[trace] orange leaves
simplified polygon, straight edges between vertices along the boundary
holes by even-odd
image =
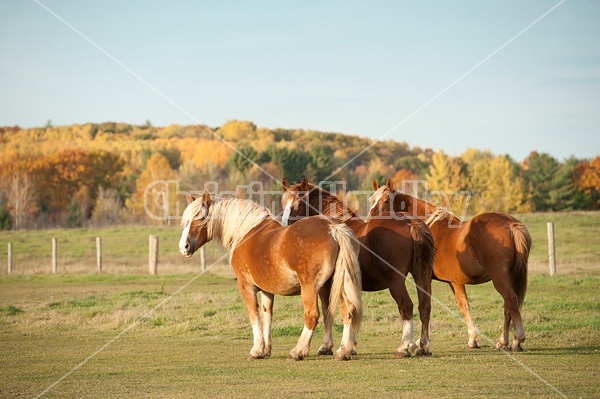
[[[407,169],[400,169],[392,178],[392,180],[396,187],[401,187],[403,181],[418,180],[419,176],[412,171]]]
[[[103,151],[89,153],[79,149],[67,150],[44,157],[14,162],[4,165],[0,171],[0,176],[8,176],[18,172],[32,176],[39,204],[51,212],[58,212],[64,210],[73,199],[74,195],[86,186],[93,199],[97,186],[114,187],[120,178],[124,163],[117,155]]]
[[[600,155],[591,161],[584,161],[577,165],[574,174],[574,182],[577,188],[583,191],[587,194],[589,194],[594,191],[600,191]]]

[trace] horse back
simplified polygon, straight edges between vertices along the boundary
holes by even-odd
[[[490,212],[477,215],[468,222],[468,232],[465,241],[478,263],[482,265],[490,275],[505,274],[511,267],[516,257],[516,252],[515,241],[512,230],[512,226],[517,225],[521,226],[526,230],[522,223],[515,218],[507,214],[496,213]]]

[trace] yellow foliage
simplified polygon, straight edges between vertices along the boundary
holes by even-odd
[[[220,141],[214,140],[199,139],[196,144],[192,158],[198,168],[203,168],[207,163],[211,162],[220,167],[224,167],[229,158],[231,153],[233,150],[226,144]]]
[[[136,181],[136,190],[133,196],[128,201],[127,206],[138,215],[146,214],[147,219],[155,222],[162,223],[168,222],[168,219],[164,220],[157,220],[150,216],[161,217],[175,215],[177,206],[176,189],[176,185],[171,182],[175,179],[175,173],[171,168],[167,159],[163,156],[159,154],[154,154],[149,158],[145,170]]]

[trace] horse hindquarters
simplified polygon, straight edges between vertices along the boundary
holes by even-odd
[[[478,259],[483,259],[483,264],[492,280],[494,286],[504,299],[504,321],[503,332],[496,346],[499,349],[510,348],[515,351],[522,351],[521,344],[526,339],[520,310],[525,296],[527,285],[527,265],[531,241],[529,233],[523,224],[509,215],[490,213],[479,215],[471,220],[472,225],[470,235],[473,233],[470,240]],[[511,346],[509,343],[509,332],[511,321],[514,327],[514,338]]]
[[[514,328],[514,338],[511,347],[512,351],[522,351],[521,343],[525,341],[525,333],[521,313],[522,303],[523,305],[527,287],[528,259],[531,246],[531,238],[529,233],[525,226],[520,222],[510,223],[510,230],[514,247],[514,259],[510,273],[511,281],[511,287],[516,296],[516,310],[514,303],[508,303],[505,299],[505,317],[504,330],[501,339],[497,346],[508,346],[508,341],[509,330],[511,318]]]

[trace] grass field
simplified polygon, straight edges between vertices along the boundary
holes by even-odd
[[[387,292],[365,293],[365,319],[359,338],[359,353],[351,362],[338,362],[329,357],[317,357],[315,351],[323,334],[319,327],[308,361],[294,362],[285,358],[301,332],[302,310],[299,297],[276,298],[274,320],[274,349],[271,359],[247,360],[252,340],[245,310],[234,279],[204,274],[173,297],[169,296],[191,279],[192,275],[163,277],[90,275],[0,277],[0,362],[3,374],[0,383],[0,398],[35,397],[104,345],[110,344],[44,395],[51,398],[279,397],[414,397],[418,398],[475,397],[562,397],[555,389],[567,397],[599,397],[600,389],[597,378],[600,352],[600,305],[598,293],[600,277],[532,277],[524,310],[524,318],[528,336],[523,353],[507,354],[492,349],[501,327],[501,300],[490,284],[470,288],[474,316],[482,333],[492,341],[484,340],[482,350],[466,350],[466,329],[449,290],[441,283],[434,283],[432,358],[395,359],[392,354],[401,341],[401,327],[395,307]],[[151,309],[166,299],[171,299],[149,315]],[[336,339],[340,337],[340,326],[336,326]]]
[[[523,311],[526,333],[525,352],[513,354],[492,349],[502,326],[502,300],[491,284],[468,287],[473,316],[484,338],[482,350],[466,350],[467,331],[450,290],[443,283],[433,282],[432,357],[397,359],[392,356],[401,339],[401,325],[395,305],[387,292],[364,293],[365,319],[359,337],[358,355],[349,362],[338,362],[329,357],[317,357],[316,351],[323,335],[319,325],[308,361],[294,362],[286,359],[302,330],[302,308],[299,297],[276,298],[273,329],[274,347],[271,359],[248,360],[252,339],[244,305],[230,269],[223,261],[198,277],[198,258],[184,259],[176,252],[180,229],[147,227],[11,232],[0,232],[0,264],[5,264],[6,242],[14,243],[14,275],[0,275],[0,398],[30,398],[42,393],[49,398],[143,398],[328,397],[408,397],[412,398],[513,397],[600,397],[600,293],[599,213],[519,215],[532,233],[534,243],[528,292]],[[546,221],[555,221],[557,242],[558,277],[547,277],[545,229]],[[147,276],[147,234],[157,234],[161,237],[160,276]],[[105,274],[95,274],[94,236],[103,236]],[[50,276],[50,237],[59,239],[59,274]],[[207,253],[209,264],[224,253],[212,246]],[[417,298],[413,284],[409,281],[411,298]],[[341,338],[341,327],[336,325],[335,340]]]
[[[58,272],[71,274],[94,273],[96,268],[95,236],[102,236],[103,256],[103,269],[106,273],[117,274],[142,274],[148,271],[148,234],[158,235],[160,239],[159,273],[166,274],[195,273],[199,271],[199,258],[185,259],[179,254],[178,246],[181,230],[178,226],[169,227],[145,226],[129,226],[125,227],[78,229],[63,229],[32,231],[0,231],[0,274],[6,274],[7,243],[11,242],[13,247],[13,274],[26,274],[49,273],[51,269],[51,237],[58,238]],[[575,273],[589,275],[600,274],[600,212],[573,212],[569,213],[546,213],[515,215],[526,224],[532,235],[533,245],[530,261],[530,274],[548,274],[547,257],[548,259],[546,222],[555,222],[557,273],[562,275]],[[207,248],[207,259],[208,265],[223,256],[225,252],[214,243],[208,243]]]

